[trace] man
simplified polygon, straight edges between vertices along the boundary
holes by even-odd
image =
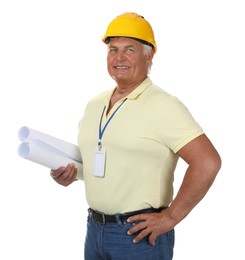
[[[108,48],[107,64],[109,73],[116,83],[115,88],[98,95],[89,102],[79,126],[78,141],[83,162],[83,177],[89,209],[87,232],[85,244],[85,260],[108,259],[126,259],[155,260],[160,259],[169,260],[173,258],[174,238],[174,227],[187,216],[208,191],[214,180],[221,166],[221,159],[216,150],[197,122],[193,118],[188,110],[180,101],[152,83],[148,75],[154,55],[157,49],[151,25],[141,16],[134,13],[125,13],[112,20],[103,39]],[[55,181],[62,185],[67,186],[77,179],[77,169],[71,164],[51,171],[51,175]],[[175,198],[173,200],[173,175],[179,157],[183,159],[188,165],[182,184]]]

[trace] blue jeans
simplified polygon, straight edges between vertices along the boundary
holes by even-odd
[[[154,246],[150,245],[147,237],[140,241],[139,243],[135,244],[132,242],[135,235],[127,236],[127,231],[136,223],[130,223],[118,221],[118,223],[113,223],[101,224],[97,223],[88,215],[87,228],[87,232],[85,242],[85,248],[84,252],[85,256],[85,260],[172,260],[173,256],[174,240],[174,229],[170,231],[159,236],[156,241]]]

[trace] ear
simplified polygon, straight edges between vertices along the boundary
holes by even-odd
[[[153,59],[154,55],[154,50],[151,50],[147,55],[147,63],[151,63]]]

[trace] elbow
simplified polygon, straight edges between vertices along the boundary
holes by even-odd
[[[214,158],[213,166],[213,170],[216,174],[217,175],[221,168],[222,164],[222,160],[220,156],[221,155],[217,155],[215,159]]]
[[[217,153],[217,155],[211,158],[210,157],[208,161],[207,159],[206,165],[206,169],[208,170],[210,177],[210,179],[212,179],[211,183],[214,180],[220,170],[222,165],[222,161],[220,156]]]

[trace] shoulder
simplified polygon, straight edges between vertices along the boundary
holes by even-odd
[[[97,94],[90,99],[87,104],[86,109],[87,109],[92,106],[101,105],[102,103],[102,105],[107,103],[110,98],[111,95],[113,91],[113,89],[109,89],[109,90],[104,91]]]
[[[106,90],[97,94],[90,99],[88,103],[93,102],[95,102],[106,99],[106,98],[110,97],[111,94],[113,90],[111,89],[107,90]]]
[[[145,94],[151,103],[155,105],[154,106],[161,110],[162,109],[166,109],[166,107],[171,108],[177,107],[186,109],[186,107],[182,101],[176,96],[173,95],[157,85],[153,84],[150,84],[148,88],[146,89]]]

